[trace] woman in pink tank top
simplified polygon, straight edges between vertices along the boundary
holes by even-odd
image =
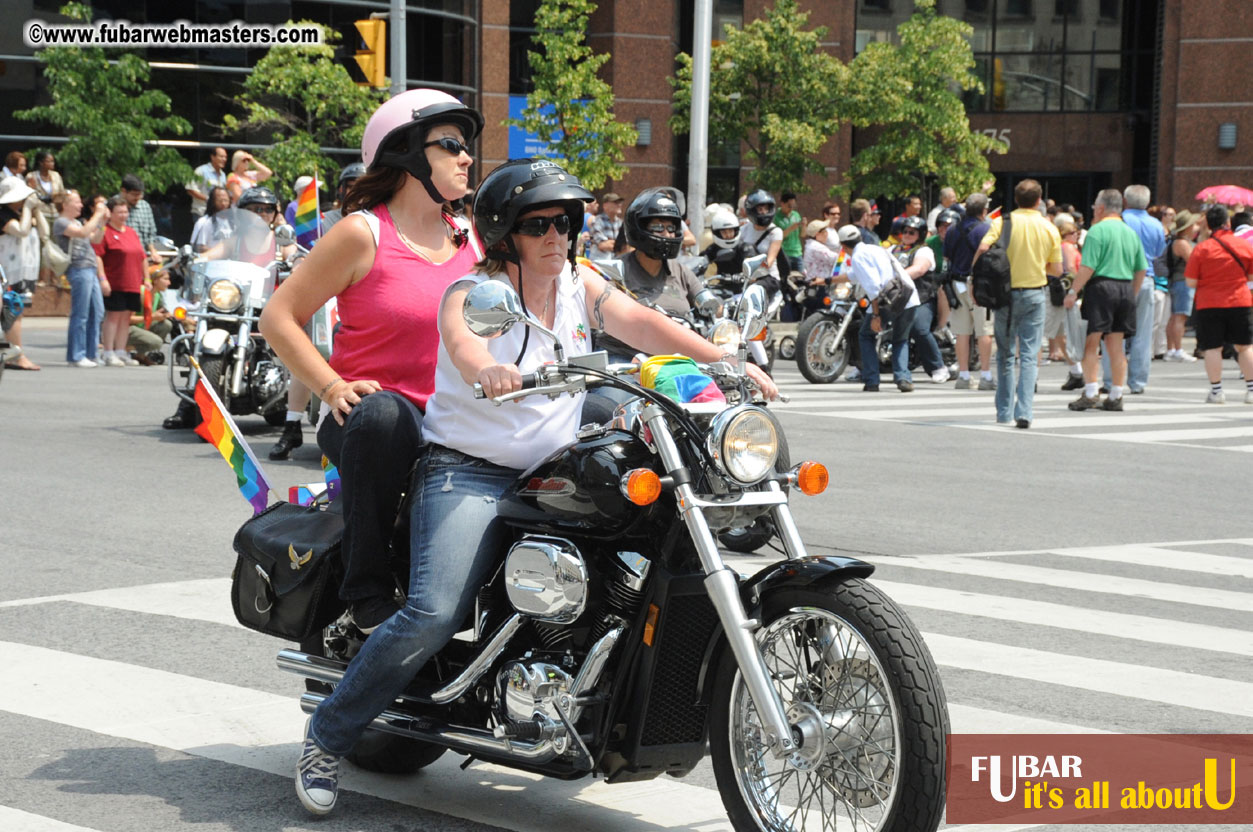
[[[341,207],[344,218],[333,226],[268,302],[259,326],[293,376],[314,391],[331,409],[317,430],[320,449],[339,469],[345,521],[343,548],[345,575],[339,595],[351,608],[358,627],[368,633],[399,608],[386,558],[397,506],[420,448],[422,412],[433,387],[438,341],[436,322],[438,304],[446,287],[472,270],[482,251],[468,222],[453,218],[444,206],[467,195],[470,145],[483,127],[482,115],[444,92],[418,88],[389,99],[372,115],[363,134],[362,157],[368,172],[353,184]],[[340,323],[329,364],[319,353],[301,327],[332,297],[337,298]]]

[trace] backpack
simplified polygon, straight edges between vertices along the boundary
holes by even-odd
[[[975,301],[978,305],[988,309],[1000,309],[1009,306],[1011,297],[1011,269],[1007,251],[1011,230],[1011,217],[1007,214],[1004,218],[1001,233],[996,243],[981,256],[973,265],[971,290]]]

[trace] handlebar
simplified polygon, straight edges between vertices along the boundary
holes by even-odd
[[[522,384],[521,391],[532,390],[539,386],[540,377],[538,373],[526,373],[522,375]],[[474,390],[474,398],[479,399],[487,398],[481,384],[476,382],[473,386]]]

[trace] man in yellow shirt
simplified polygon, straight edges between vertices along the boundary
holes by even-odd
[[[998,376],[995,401],[998,424],[1010,424],[1012,418],[1018,428],[1029,429],[1047,306],[1047,275],[1060,276],[1062,259],[1060,235],[1053,223],[1040,210],[1042,191],[1040,184],[1032,179],[1023,179],[1014,189],[1016,209],[1011,213],[1007,252],[1011,275],[1011,304],[995,311],[994,333],[997,349],[996,359]],[[975,255],[975,261],[999,240],[1003,226],[1003,218],[993,219]],[[1020,371],[1016,374],[1016,358]]]

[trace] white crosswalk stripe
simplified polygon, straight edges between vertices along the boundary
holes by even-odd
[[[1224,718],[1234,731],[1253,731],[1253,677],[1231,678],[1223,673],[1253,652],[1253,538],[1047,550],[869,558],[881,569],[873,581],[923,623],[920,627],[948,688],[954,733],[1095,733],[1111,731],[1190,732],[1190,713]],[[213,681],[157,666],[76,653],[59,644],[41,644],[39,633],[26,633],[24,642],[8,629],[0,648],[6,683],[0,686],[0,712],[282,777],[290,777],[304,720],[293,696],[255,689],[237,681]],[[417,778],[380,777],[347,767],[343,782],[345,790],[519,832],[564,828],[637,831],[676,828],[713,832],[730,828],[716,790],[667,778],[633,784],[607,785],[598,780],[562,782],[479,762],[461,772],[458,757],[448,755]],[[32,608],[86,616],[127,615],[149,620],[155,633],[164,619],[184,634],[204,632],[207,645],[223,633],[266,641],[264,636],[241,633],[230,612],[227,578],[215,578],[32,597],[0,603],[0,616],[19,615]],[[1004,686],[1052,686],[1113,703],[1130,721],[1110,723],[1095,712],[1025,702],[1019,707],[998,706],[986,696]],[[54,806],[45,813],[0,804],[0,828],[32,832],[95,832],[96,826],[57,820]],[[1020,629],[1077,634],[1109,649],[1098,657],[1016,642]],[[1205,673],[1164,660],[1199,651],[1232,661]],[[766,565],[762,557],[728,555],[728,563],[745,573]],[[1038,554],[1049,566],[1016,562]],[[960,589],[933,579],[943,576],[963,583]],[[1166,579],[1161,570],[1187,579],[1179,584]],[[1215,609],[1230,612],[1230,621],[1211,614]],[[1067,571],[1066,562],[1084,566],[1086,571]],[[1138,607],[1145,600],[1158,605],[1149,612]]]
[[[1044,369],[1035,398],[1031,430],[1014,434],[1124,443],[1197,447],[1236,453],[1253,453],[1253,406],[1244,406],[1244,382],[1237,377],[1228,392],[1228,406],[1206,405],[1203,400],[1208,389],[1197,371],[1173,366],[1160,370],[1174,379],[1196,381],[1195,385],[1151,383],[1146,395],[1126,395],[1124,412],[1072,412],[1066,407],[1078,394],[1058,390],[1061,374]],[[809,384],[799,373],[793,363],[776,363],[774,378],[789,401],[772,404],[772,409],[799,415],[1007,432],[1005,426],[995,424],[994,392],[954,389],[954,384],[932,385],[921,372],[916,372],[914,393],[898,394],[887,373],[878,394],[863,394],[860,383]],[[1154,371],[1159,373],[1160,362],[1154,362]]]

